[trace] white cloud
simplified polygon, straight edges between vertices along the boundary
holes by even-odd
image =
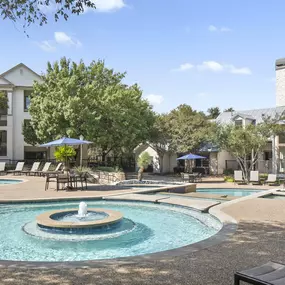
[[[222,32],[230,32],[233,30],[227,27],[223,27],[219,30]]]
[[[209,31],[212,32],[231,32],[232,30],[230,28],[226,27],[220,27],[222,28],[218,27],[214,26],[215,25],[210,25],[208,28]]]
[[[150,94],[144,97],[149,101],[150,104],[155,105],[160,105],[164,100],[163,96],[162,95]]]
[[[229,69],[230,73],[235,74],[239,74],[250,75],[252,74],[251,70],[247,67],[238,68],[233,65],[227,65],[229,66],[225,66]]]
[[[193,68],[195,68],[193,67],[195,66],[190,63],[183,63],[185,64],[181,64],[179,67],[179,68],[174,69],[171,71],[181,71],[181,72],[189,70]]]
[[[52,52],[56,51],[56,47],[54,45],[52,41],[44,40],[45,41],[37,42],[35,43],[44,51],[48,52]]]
[[[197,64],[197,69],[201,71],[206,70],[214,71],[215,72],[219,72],[224,70],[224,66],[221,64],[217,62],[213,61],[204,61],[202,64],[198,65]]]
[[[216,61],[205,61],[200,64],[196,65],[193,65],[189,63],[181,64],[179,68],[175,69],[172,70],[175,71],[184,71],[192,69],[195,69],[201,72],[206,71],[217,72],[215,73],[221,72],[225,72],[233,74],[242,75],[251,75],[252,73],[251,69],[247,67],[236,67],[236,66],[232,64],[228,64],[220,63]]]
[[[91,1],[95,4],[96,8],[97,9],[93,11],[102,12],[113,12],[123,8],[126,7],[124,0],[93,0]],[[91,9],[87,7],[85,7],[84,9],[86,13],[87,12],[91,11]]]
[[[218,28],[216,26],[210,25],[208,28],[208,29],[210,32],[214,32],[218,31]]]
[[[77,39],[66,34],[67,33],[61,32],[56,32],[55,31],[54,36],[56,43],[65,45],[69,46],[73,46],[80,47],[82,46],[81,42]]]

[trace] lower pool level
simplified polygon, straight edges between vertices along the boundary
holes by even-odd
[[[39,215],[47,211],[60,209],[64,210],[78,207],[79,202],[69,202],[18,204],[6,204],[0,206],[0,252],[1,260],[26,261],[42,261],[46,262],[109,259],[154,253],[177,248],[192,244],[208,238],[217,233],[222,227],[221,223],[211,215],[191,210],[187,208],[149,203],[93,201],[87,201],[89,208],[102,208],[122,212],[124,220],[116,227],[105,228],[103,232],[93,235],[89,234],[81,235],[46,233],[38,227],[35,219]]]
[[[200,188],[196,190],[196,192],[201,193],[210,194],[221,195],[234,196],[238,197],[247,196],[261,191],[256,189],[252,189],[254,190],[249,189],[225,188],[226,189],[220,188]]]
[[[15,179],[0,179],[0,185],[3,184],[17,184],[24,181],[21,180]]]

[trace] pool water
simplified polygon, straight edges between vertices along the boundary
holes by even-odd
[[[269,194],[271,195],[268,195],[261,198],[269,199],[284,200],[285,200],[285,196],[283,195],[273,194]]]
[[[22,180],[10,179],[0,179],[0,184],[16,184],[22,182]]]
[[[60,209],[77,208],[79,202],[65,202],[22,204],[1,205],[0,210],[0,225],[1,229],[0,234],[0,255],[2,260],[41,261],[73,261],[103,259],[108,259],[146,254],[173,249],[195,243],[208,238],[218,232],[221,228],[221,223],[208,214],[197,212],[186,208],[148,203],[115,202],[97,201],[88,201],[88,207],[111,209],[122,213],[125,219],[131,221],[134,225],[131,230],[123,230],[111,237],[92,240],[87,236],[86,241],[84,238],[71,240],[53,238],[49,235],[46,239],[45,235],[39,236],[35,236],[23,230],[26,226],[30,232],[41,231],[36,227],[35,220],[36,216],[47,211]]]
[[[259,190],[240,189],[233,189],[229,188],[225,189],[217,188],[200,188],[196,190],[196,192],[201,193],[209,194],[224,195],[240,197],[247,196],[261,191]]]

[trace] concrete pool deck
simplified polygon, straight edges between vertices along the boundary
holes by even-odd
[[[136,260],[136,258],[119,261],[86,262],[83,267],[80,263],[77,267],[59,266],[55,268],[50,268],[44,265],[39,266],[35,263],[28,266],[17,264],[0,264],[0,283],[10,285],[19,284],[32,285],[36,284],[51,285],[108,284],[115,285],[163,284],[172,285],[176,284],[207,285],[224,285],[233,284],[233,275],[235,271],[244,269],[259,265],[271,260],[284,262],[285,234],[285,200],[275,200],[271,199],[243,197],[216,206],[212,208],[230,215],[239,222],[237,230],[233,235],[228,236],[227,241],[193,252],[187,252],[178,256],[173,255],[163,258],[148,258]],[[113,195],[137,193],[137,191],[123,190],[108,191],[96,190],[69,192],[63,191],[57,192],[52,189],[44,192],[44,179],[38,177],[10,176],[9,178],[30,180],[22,184],[6,185],[0,185],[0,200],[36,199],[52,199],[84,197],[90,197],[99,198]],[[273,187],[234,185],[230,183],[202,183],[197,186],[203,188],[228,188],[277,189]]]

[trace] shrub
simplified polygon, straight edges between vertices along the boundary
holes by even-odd
[[[234,182],[234,178],[231,176],[224,176],[224,181],[227,182]]]
[[[234,174],[234,170],[232,169],[224,169],[223,174],[226,176],[233,175]]]
[[[116,172],[115,168],[111,167],[103,166],[99,166],[95,168],[96,171],[109,172]]]
[[[69,146],[59,146],[61,147],[57,147],[55,153],[54,151],[54,155],[57,161],[62,162],[68,161],[75,157],[76,153],[75,149],[73,147]]]

